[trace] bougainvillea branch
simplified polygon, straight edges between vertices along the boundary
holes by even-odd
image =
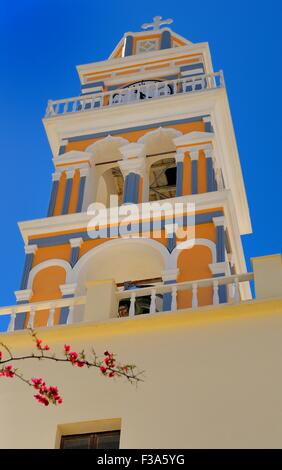
[[[90,368],[97,368],[103,376],[108,378],[123,377],[131,383],[139,383],[142,379],[143,371],[138,371],[135,365],[127,364],[124,365],[117,363],[115,354],[105,351],[102,357],[98,357],[92,348],[91,357],[88,359],[83,349],[81,352],[72,351],[71,345],[65,344],[63,350],[63,357],[58,357],[54,354],[50,355],[50,347],[38,338],[37,334],[34,330],[30,329],[31,336],[36,346],[36,353],[32,352],[31,354],[22,356],[14,356],[9,348],[4,343],[0,343],[0,377],[4,377],[12,379],[17,378],[38,392],[33,396],[38,402],[46,406],[50,404],[57,405],[63,402],[57,387],[53,386],[47,386],[45,382],[41,377],[28,379],[24,378],[18,369],[14,368],[12,364],[18,361],[29,360],[40,360],[69,363],[73,366]]]

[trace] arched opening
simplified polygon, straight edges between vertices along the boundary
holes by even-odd
[[[149,201],[153,201],[176,197],[176,182],[177,174],[175,157],[176,153],[176,148],[174,144],[173,139],[181,134],[181,132],[172,128],[159,128],[144,135],[138,142],[145,144],[145,153],[146,153],[149,170],[149,192],[148,197]]]
[[[98,180],[96,202],[101,203],[106,207],[110,207],[110,196],[116,196],[118,201],[118,205],[122,204],[123,197],[124,183],[124,179],[120,169],[117,165],[109,168],[102,173]]]
[[[119,148],[129,143],[125,138],[109,136],[100,140],[99,140],[87,147],[86,151],[92,153],[92,161],[93,163],[87,183],[85,201],[86,199],[86,206],[92,203],[97,202],[104,204],[106,208],[109,207],[110,197],[111,194],[117,196],[118,200],[118,205],[122,203],[124,179],[119,167],[118,163],[122,158]]]
[[[172,198],[176,196],[176,163],[174,158],[168,158],[159,160],[151,165],[150,169],[149,178],[149,201],[154,201]]]
[[[157,242],[151,240],[137,239],[118,239],[106,242],[93,249],[81,258],[75,268],[77,279],[77,295],[83,295],[85,292],[85,282],[90,281],[104,279],[114,279],[118,289],[121,291],[135,289],[152,286],[161,281],[161,273],[167,264],[167,259],[168,253],[164,246]],[[149,313],[150,303],[150,296],[139,297],[136,303],[136,314],[145,313]],[[130,293],[127,299],[121,300],[119,311],[120,316],[127,316],[129,311],[130,297]]]

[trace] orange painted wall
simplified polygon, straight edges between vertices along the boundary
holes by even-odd
[[[196,225],[195,230],[195,237],[198,238],[204,238],[213,241],[215,244],[216,242],[216,230],[215,226],[213,222],[211,222],[204,224],[200,224]]]
[[[30,302],[37,302],[43,300],[50,300],[62,298],[62,295],[59,286],[66,283],[66,273],[63,267],[57,266],[51,266],[40,271],[34,278],[32,287],[33,295]],[[47,324],[49,314],[49,310],[45,310],[43,311],[39,311],[35,316],[34,327],[46,326]],[[57,325],[59,318],[59,309],[56,309],[55,314],[55,322]],[[29,321],[27,317],[26,322]]]
[[[183,250],[178,257],[178,267],[180,272],[176,282],[190,281],[213,277],[209,268],[209,264],[212,263],[212,254],[209,248],[203,245],[197,245],[190,249]],[[179,292],[177,298],[178,304],[178,308],[186,308],[192,306],[192,290],[186,290],[188,291]],[[213,296],[212,288],[202,288],[198,290],[198,300],[200,306],[212,304],[212,294]]]
[[[73,178],[72,190],[71,193],[69,207],[68,213],[76,213],[76,209],[77,205],[79,191],[80,177],[80,171],[76,169]]]
[[[36,266],[44,261],[52,259],[61,259],[65,260],[69,262],[71,253],[71,247],[69,243],[68,244],[51,246],[47,247],[39,247],[35,255],[32,267]]]
[[[54,216],[59,215],[61,215],[62,211],[63,204],[65,192],[66,180],[66,173],[64,172],[63,171],[59,181],[59,185],[58,190],[55,207],[54,212]]]

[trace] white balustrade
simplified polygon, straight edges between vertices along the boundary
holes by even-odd
[[[225,286],[229,293],[227,303],[234,304],[242,301],[242,296],[249,281],[254,279],[253,273],[239,274],[215,278],[203,279],[195,281],[188,281],[172,284],[168,284],[158,283],[153,286],[129,290],[117,291],[117,302],[126,299],[130,299],[129,317],[133,317],[136,313],[136,303],[140,297],[150,297],[150,306],[148,306],[149,313],[153,314],[161,310],[161,300],[165,294],[171,294],[171,311],[176,311],[178,307],[177,302],[178,293],[188,291],[192,292],[192,299],[191,306],[186,308],[196,309],[200,307],[198,295],[199,289],[208,288],[212,290],[213,296],[212,304],[217,306],[220,302],[219,295],[219,290],[220,286]],[[67,324],[72,324],[74,320],[74,313],[76,306],[84,306],[86,302],[86,296],[78,297],[58,299],[50,301],[44,301],[26,304],[19,304],[14,306],[4,307],[0,308],[0,315],[10,315],[10,319],[7,332],[13,332],[15,328],[16,314],[24,313],[29,316],[27,328],[33,328],[35,315],[40,319],[40,312],[48,310],[49,312],[47,324],[42,326],[55,327],[55,311],[64,307],[69,308],[69,314]]]
[[[130,299],[130,304],[129,315],[130,317],[135,315],[136,307],[136,302],[138,302],[138,298],[146,297],[150,296],[150,304],[149,313],[156,313],[157,298],[169,293],[171,294],[171,311],[177,310],[177,296],[179,292],[188,291],[192,292],[192,298],[191,307],[186,307],[189,308],[196,309],[200,307],[198,295],[199,289],[208,288],[212,290],[212,305],[219,305],[220,301],[219,290],[221,286],[225,286],[225,288],[229,290],[229,294],[227,302],[231,304],[241,301],[240,292],[240,283],[247,283],[253,279],[253,273],[244,273],[244,274],[225,276],[215,278],[205,279],[194,281],[190,281],[172,284],[167,284],[159,283],[152,287],[139,288],[130,291],[126,290],[116,292],[118,302],[125,299]]]
[[[46,324],[41,326],[50,327],[55,326],[54,318],[56,309],[60,309],[64,307],[69,307],[69,314],[67,324],[73,323],[74,319],[74,310],[76,306],[84,306],[86,301],[85,295],[80,297],[58,299],[50,301],[44,301],[25,304],[18,304],[13,306],[5,307],[0,308],[0,315],[10,315],[9,326],[8,324],[7,332],[13,332],[15,329],[15,323],[17,314],[24,313],[28,315],[28,319],[27,328],[33,328],[35,315],[40,319],[41,312],[46,312],[46,310],[49,312],[48,317]]]
[[[198,92],[209,89],[219,88],[225,86],[222,72],[211,74],[205,74],[173,80],[133,86],[129,88],[118,89],[106,92],[83,96],[75,97],[63,100],[48,101],[45,118],[51,118],[55,116],[78,112],[83,112],[94,109],[98,109],[107,106],[114,106],[152,99],[156,99],[174,95],[180,93]]]

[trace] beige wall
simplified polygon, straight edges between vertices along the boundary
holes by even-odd
[[[78,429],[73,426],[65,429],[80,431],[116,428],[118,421],[102,422],[108,419],[121,419],[121,448],[132,448],[282,447],[282,378],[281,369],[282,347],[282,303],[278,300],[260,302],[254,301],[231,307],[203,308],[194,313],[174,313],[142,318],[112,320],[106,324],[63,327],[42,331],[41,335],[51,345],[69,341],[77,348],[85,347],[86,343],[94,345],[97,352],[103,352],[106,347],[117,353],[121,360],[134,362],[146,371],[145,381],[136,388],[121,380],[111,381],[102,377],[96,371],[73,368],[68,364],[35,363],[22,365],[24,375],[43,376],[47,382],[58,386],[64,398],[64,404],[60,407],[46,408],[36,403],[32,397],[32,390],[21,383],[1,378],[0,387],[0,448],[54,448],[58,425],[85,422]],[[26,333],[18,333],[1,337],[20,353],[26,348]],[[75,342],[74,337],[82,338]]]

